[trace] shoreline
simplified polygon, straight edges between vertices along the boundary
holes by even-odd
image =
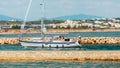
[[[59,32],[63,33],[70,32],[119,32],[120,30],[120,29],[104,29],[100,30],[86,29],[47,29],[47,32],[51,33],[49,32],[56,32],[54,33]],[[0,31],[0,35],[5,34],[21,34],[20,29],[9,29],[8,31],[4,31],[3,29],[1,30]],[[34,33],[32,34],[36,33],[40,33],[41,32],[37,29],[38,30],[32,30],[24,32],[27,33],[32,33],[30,34]]]
[[[120,31],[120,29],[107,29],[99,30],[87,29],[48,29],[48,32],[107,32]]]

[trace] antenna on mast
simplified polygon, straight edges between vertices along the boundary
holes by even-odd
[[[42,17],[45,18],[45,0],[42,0],[42,3],[40,4],[42,13]]]

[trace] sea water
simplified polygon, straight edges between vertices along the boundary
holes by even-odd
[[[17,49],[17,51],[24,50],[28,50],[26,51],[31,50],[42,50],[40,51],[45,50],[51,51],[55,50],[56,52],[56,50],[61,51],[65,50],[66,51],[70,50],[68,51],[74,51],[87,50],[120,50],[120,44],[94,44],[96,45],[88,44],[82,44],[82,48],[47,48],[33,47],[24,47],[21,45],[11,45],[7,44],[5,45],[0,45],[0,50],[12,51],[16,51]]]
[[[95,62],[91,61],[80,62],[72,61],[36,61],[38,62],[34,61],[30,61],[32,62],[26,61],[24,62],[1,62],[0,64],[0,68],[119,68],[120,66],[120,62],[116,62],[104,61],[105,62],[99,61],[93,61]]]
[[[119,62],[105,61],[87,61],[83,62],[69,61],[36,61],[38,62],[34,61],[30,61],[18,62],[7,62],[3,61],[5,62],[0,61],[0,68],[119,68],[120,66],[120,62],[118,61]],[[81,47],[83,48],[66,48],[62,49],[64,48],[58,49],[60,48],[45,48],[29,47],[23,47],[20,45],[0,45],[0,48],[1,52],[3,50],[13,51],[26,50],[50,50],[54,51],[58,50],[62,51],[60,50],[73,50],[71,51],[76,50],[78,51],[83,50],[120,50],[120,44],[97,44],[93,45],[89,44],[85,44]],[[120,37],[120,33],[119,31],[117,32],[72,32],[68,34],[65,34],[65,36],[70,37],[76,37],[80,35],[80,36],[85,37]],[[3,36],[4,38],[13,37],[13,38],[15,37],[19,37],[19,34],[9,34],[5,35],[0,35],[1,39]],[[41,35],[39,34],[25,34],[22,36],[27,37],[38,37]],[[61,35],[63,34],[59,34],[57,35]],[[52,35],[48,35],[46,36],[50,36]]]
[[[85,37],[120,37],[120,31],[114,31],[110,32],[75,32],[63,33],[59,33],[55,34],[57,33],[52,34],[48,34],[44,35],[50,37],[48,36],[53,36],[57,35],[55,36],[64,35],[66,37],[76,37],[80,36]],[[20,37],[20,34],[0,34],[0,37],[2,38],[5,37],[3,38],[10,37]],[[30,34],[25,33],[27,34],[22,34],[23,37],[39,37],[42,35],[38,33]]]

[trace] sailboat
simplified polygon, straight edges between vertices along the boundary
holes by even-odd
[[[39,5],[43,6],[42,7],[43,13],[43,17],[41,19],[41,36],[43,37],[39,38],[35,38],[30,40],[25,41],[27,40],[20,40],[21,45],[26,47],[30,46],[31,47],[35,47],[50,48],[70,48],[77,47],[81,47],[80,42],[74,40],[69,38],[65,38],[64,36],[54,36],[50,38],[51,37],[45,37],[46,30],[44,22],[44,15],[45,17],[44,11],[45,7],[44,9],[44,0],[43,1],[43,3]],[[32,0],[31,0],[29,5],[28,9],[29,11],[30,7]],[[24,21],[24,23],[21,28],[23,29],[26,21]],[[25,17],[26,19],[28,12],[28,10],[27,13]]]

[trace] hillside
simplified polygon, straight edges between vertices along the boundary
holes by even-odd
[[[83,20],[90,19],[99,18],[103,18],[99,16],[90,15],[80,14],[78,15],[74,15],[64,16],[52,18],[49,19],[52,20],[68,20],[66,19],[73,20]]]
[[[15,20],[20,21],[20,19],[13,18],[8,16],[2,15],[0,15],[0,21],[4,21]]]

